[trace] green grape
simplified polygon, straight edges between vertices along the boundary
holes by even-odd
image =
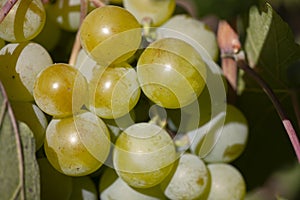
[[[125,61],[134,55],[135,51],[139,48],[141,41],[141,31],[140,26],[138,22],[132,14],[123,8],[117,6],[113,6],[109,5],[109,6],[100,7],[95,9],[89,13],[83,21],[80,30],[80,38],[82,46],[95,61],[102,66],[108,66],[113,63],[117,63]]]
[[[35,82],[33,94],[36,102],[39,107],[46,113],[52,116],[57,117],[62,117],[69,116],[80,111],[81,107],[87,103],[88,99],[88,88],[86,80],[82,74],[75,68],[67,64],[59,63],[49,66],[40,73],[37,78]]]
[[[124,0],[123,3],[125,8],[130,12],[137,18],[140,23],[142,23],[145,18],[150,18],[152,21],[152,26],[158,26],[160,25],[170,18],[174,11],[175,10],[176,2],[175,0],[138,0],[140,1],[132,0]]]
[[[52,20],[48,18],[47,18],[44,26],[42,30],[33,40],[34,41],[40,44],[44,47],[49,51],[53,51],[58,44],[62,35],[62,32],[59,26]],[[47,16],[53,16],[51,15],[52,13],[47,9],[48,7],[48,3],[45,7]]]
[[[104,172],[100,179],[99,185],[100,199],[103,200],[107,200],[116,199],[114,200],[122,199],[139,200],[164,200],[166,199],[162,191],[158,186],[156,187],[141,189],[132,188],[117,175],[114,169],[110,168],[106,168]]]
[[[84,177],[72,177],[72,191],[71,195],[69,199],[72,200],[98,200],[97,189],[93,181],[90,177],[86,176],[82,176]]]
[[[115,119],[125,115],[136,105],[139,99],[140,95],[140,89],[138,81],[136,72],[128,63],[122,63],[117,65],[107,67],[103,67],[95,68],[94,70],[92,79],[89,85],[90,97],[90,110],[94,112],[99,116],[103,118],[110,119]]]
[[[119,176],[129,185],[138,188],[148,188],[156,185],[163,181],[171,170],[176,157],[175,147],[171,138],[164,129],[154,124],[148,123],[138,123],[126,128],[117,139],[115,143],[115,147],[113,153],[113,164]]]
[[[52,200],[56,199],[65,200],[69,200],[72,192],[72,177],[64,175],[65,174],[60,173],[52,167],[47,158],[38,158],[37,161],[39,166],[40,172],[41,195],[41,200]]]
[[[33,92],[34,82],[38,74],[49,65],[51,65],[53,62],[48,52],[40,45],[36,43],[31,42],[29,43],[26,42],[22,43],[12,43],[8,44],[0,50],[0,78],[7,92],[9,100],[16,101],[34,101]]]
[[[77,31],[80,25],[80,14],[81,0],[57,0],[53,2],[55,3],[49,4],[46,8],[46,9],[50,14],[48,15],[51,19],[53,21],[62,29],[67,31],[71,31],[72,32]],[[88,10],[90,11],[95,8],[91,2],[89,5],[88,3]]]
[[[187,200],[200,199],[206,199],[210,189],[210,176],[207,168],[205,164],[198,156],[191,154],[187,153],[182,155],[179,160],[179,163],[174,172],[170,174],[168,179],[161,184],[164,190],[164,194],[170,199],[183,200],[189,199]]]
[[[41,0],[20,0],[22,1],[17,1],[5,18],[0,24],[0,38],[10,42],[21,42],[28,41],[34,38],[42,29],[44,25],[46,18],[46,13],[43,5]],[[6,2],[6,0],[0,0],[0,9]]]
[[[151,43],[145,50],[140,57],[137,64],[137,75],[142,89],[146,96],[155,103],[166,108],[180,108],[189,104],[196,100],[204,88],[206,76],[206,65],[197,51],[187,43],[181,40],[173,38],[164,38]]]
[[[211,186],[208,198],[208,200],[239,200],[244,199],[244,198],[246,191],[246,185],[243,177],[239,171],[233,166],[229,164],[223,163],[220,163],[216,164],[208,164],[207,167],[210,173],[211,177]]]
[[[203,159],[207,162],[231,162],[240,156],[244,149],[246,145],[248,136],[248,126],[247,121],[245,117],[241,111],[235,107],[231,105],[227,105],[227,107],[224,126],[220,127],[221,131],[220,137],[218,138],[217,142],[211,151]]]
[[[216,36],[214,32],[207,26],[202,22],[194,18],[190,17],[186,15],[180,14],[181,15],[176,15],[171,18],[165,23],[161,26],[163,28],[175,30],[164,37],[174,37],[180,39],[185,40],[185,37],[189,37],[202,46],[203,46],[210,56],[216,61],[218,58],[218,48]],[[182,35],[186,35],[183,38]],[[177,33],[179,32],[180,34]]]
[[[40,149],[44,142],[46,129],[48,125],[48,121],[47,118],[43,112],[34,104],[30,102],[10,102],[13,110],[15,118],[19,121],[26,123],[33,133],[35,138],[36,150]]]
[[[93,173],[94,172],[101,167],[107,158],[110,150],[110,136],[107,127],[101,119],[95,115],[89,112],[85,112],[71,117],[59,119],[52,119],[49,124],[46,131],[46,136],[44,148],[48,159],[55,169],[67,175],[74,176],[81,176]]]

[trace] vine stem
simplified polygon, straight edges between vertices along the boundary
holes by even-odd
[[[269,85],[244,61],[244,59],[237,58],[237,66],[244,71],[256,81],[261,87],[268,96],[269,98],[272,102],[282,122],[287,133],[292,144],[297,157],[299,164],[300,162],[300,145],[299,140],[297,136],[297,134],[292,124],[287,115],[280,102]]]
[[[221,55],[222,59],[226,58],[227,59],[232,59],[235,63],[238,68],[243,70],[248,75],[252,77],[260,86],[267,95],[272,102],[280,118],[292,144],[293,148],[295,152],[299,163],[300,163],[300,145],[298,137],[296,132],[291,122],[286,113],[279,100],[276,96],[271,87],[263,80],[261,76],[252,69],[245,60],[245,56],[243,51],[240,51],[241,47],[239,39],[237,34],[232,28],[226,21],[220,21],[218,29],[218,44],[221,50]]]
[[[8,14],[12,8],[17,2],[19,0],[7,0],[7,1],[3,6],[0,11],[0,23],[3,21]]]

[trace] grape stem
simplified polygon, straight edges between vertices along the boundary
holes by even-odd
[[[3,21],[8,14],[12,8],[17,2],[19,0],[8,0],[3,6],[0,11],[0,23]]]
[[[265,93],[266,93],[276,109],[279,116],[282,122],[287,133],[292,144],[297,157],[299,164],[300,162],[300,145],[299,140],[297,136],[297,134],[292,124],[287,115],[280,102],[271,88],[251,67],[247,64],[243,58],[238,58],[241,56],[238,56],[235,58],[237,62],[237,66],[244,71],[256,81],[261,87]]]
[[[79,52],[81,48],[80,40],[80,36],[79,32],[81,31],[77,31],[76,37],[73,45],[72,50],[69,61],[69,64],[74,66]],[[79,0],[81,1],[80,12],[80,26],[82,22],[87,14],[88,10],[88,1],[86,0]]]

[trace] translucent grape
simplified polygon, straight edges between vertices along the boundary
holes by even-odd
[[[9,99],[13,101],[34,101],[33,92],[34,82],[38,74],[39,73],[48,66],[52,64],[53,62],[48,52],[40,45],[36,43],[30,42],[31,43],[24,42],[26,43],[12,43],[8,44],[0,50],[0,79],[6,89],[7,94]]]
[[[109,6],[100,7],[95,9],[87,15],[82,24],[80,30],[80,38],[82,46],[95,61],[102,66],[109,66],[110,64],[125,61],[131,57],[139,47],[141,40],[141,29],[139,29],[140,25],[133,15],[125,9],[118,6],[113,6],[109,5]]]
[[[206,76],[206,65],[197,51],[187,43],[181,40],[173,38],[164,38],[151,43],[145,50],[140,57],[137,64],[137,75],[142,89],[146,96],[155,103],[166,108],[180,108],[189,104],[196,100],[204,88]]]
[[[90,110],[96,113],[100,117],[109,119],[118,118],[128,113],[135,106],[139,99],[140,93],[140,89],[136,72],[129,64],[123,63],[115,66],[103,67],[98,68],[94,70],[92,79],[89,85],[90,95]]]
[[[46,13],[43,5],[40,0],[23,0],[21,1],[17,1],[5,18],[0,24],[0,38],[10,42],[21,42],[28,41],[34,38],[42,29],[44,25],[46,18]],[[0,0],[0,8],[6,3],[6,0]]]
[[[234,167],[231,165],[223,163],[220,163],[216,164],[211,164],[207,165],[209,171],[211,175],[211,188],[209,193],[208,200],[239,200],[244,199],[244,198],[246,191],[246,185],[243,177],[239,171]]]
[[[35,138],[36,150],[37,150],[43,145],[45,138],[45,134],[48,123],[47,117],[45,115],[36,105],[30,102],[10,102],[14,112],[15,118],[19,121],[26,123],[33,133]]]
[[[99,68],[100,66],[91,58],[88,55],[83,49],[81,49],[78,54],[74,67],[76,68],[84,75],[88,82],[89,83],[92,79],[94,75],[93,73],[95,68]]]
[[[128,184],[137,188],[148,188],[156,185],[163,181],[171,170],[176,157],[175,147],[171,138],[165,130],[156,125],[148,123],[137,123],[124,130],[116,140],[113,155],[113,164],[119,176]]]
[[[221,134],[217,141],[217,142],[209,154],[203,158],[207,162],[231,162],[240,156],[244,149],[246,145],[248,137],[248,126],[247,121],[245,117],[241,111],[237,108],[231,105],[227,106],[225,121],[224,125],[222,127],[218,127],[221,129]]]
[[[47,159],[48,158],[39,158],[37,160],[39,167],[40,173],[41,195],[41,199],[46,200],[60,199],[63,200],[69,200],[70,197],[72,192],[72,177],[67,176],[59,172],[53,168]]]
[[[39,74],[35,82],[34,89],[34,98],[38,106],[46,113],[55,117],[63,117],[71,115],[80,111],[81,107],[87,103],[88,99],[88,88],[86,80],[82,74],[75,68],[67,64],[60,63],[49,66]]]
[[[99,185],[100,197],[101,200],[119,199],[142,200],[164,200],[166,199],[162,191],[158,186],[156,187],[149,188],[145,189],[138,189],[130,187],[129,185],[120,178],[112,168],[107,168],[101,177]]]
[[[123,0],[124,7],[136,17],[140,23],[146,18],[150,18],[152,21],[152,26],[158,26],[170,18],[173,13],[175,9],[176,4],[175,0],[165,0],[161,1],[155,0],[138,0],[140,1],[132,0]]]
[[[164,189],[164,194],[170,199],[183,200],[190,199],[188,200],[197,199],[206,199],[210,188],[210,176],[205,164],[200,158],[195,155],[189,154],[185,154],[180,157],[178,166],[176,168],[173,173],[170,174],[166,182],[165,180],[162,185]]]
[[[185,37],[181,37],[183,33],[186,36],[191,37],[194,41],[199,43],[199,44],[205,48],[208,53],[214,60],[218,60],[218,49],[216,37],[215,33],[207,26],[202,22],[194,18],[190,17],[186,15],[180,14],[181,15],[176,15],[171,18],[165,23],[160,27],[174,30],[174,32],[171,32],[167,35],[164,37],[174,37],[180,39],[185,40]],[[178,34],[177,31],[181,33],[181,34]]]
[[[72,177],[72,191],[71,195],[69,199],[72,200],[98,200],[97,189],[92,179],[88,176],[85,176],[81,177]]]
[[[82,176],[94,172],[101,167],[107,158],[110,150],[110,138],[108,130],[103,121],[99,117],[89,112],[79,114],[72,117],[51,120],[46,131],[46,136],[44,148],[48,159],[55,169],[67,175],[74,176]]]

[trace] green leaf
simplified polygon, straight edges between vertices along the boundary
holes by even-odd
[[[0,170],[0,189],[1,199],[22,199],[20,200],[29,199],[39,199],[40,195],[39,171],[35,156],[35,143],[33,135],[29,128],[24,124],[19,124],[14,117],[13,112],[9,104],[5,91],[0,81]]]
[[[253,7],[250,9],[249,26],[247,30],[247,35],[245,43],[245,49],[250,66],[256,69],[256,70],[272,88],[280,89],[287,88],[288,83],[287,80],[287,67],[300,58],[300,46],[296,44],[293,34],[290,28],[272,8],[269,4],[266,4],[260,11],[257,7]],[[257,84],[251,84],[247,84],[256,87],[257,87]]]

